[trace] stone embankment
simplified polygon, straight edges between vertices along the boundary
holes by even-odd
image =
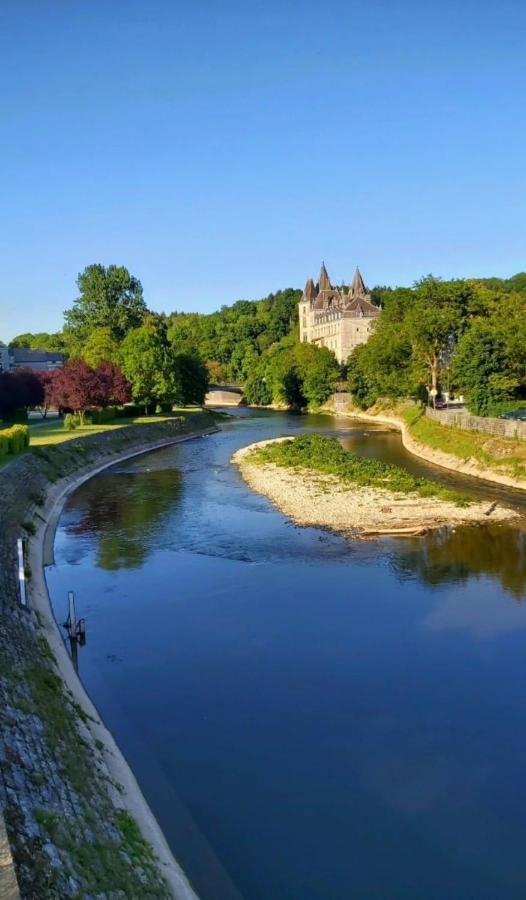
[[[401,432],[403,446],[411,453],[437,466],[462,474],[516,489],[526,490],[526,480],[514,476],[484,465],[476,459],[469,459],[465,460],[453,454],[430,447],[414,438],[409,427],[405,421],[394,413],[390,414],[384,412],[372,413],[363,411],[353,406],[352,395],[347,393],[334,394],[326,409],[336,414],[379,425],[385,425]]]
[[[22,899],[68,898],[180,898],[196,900],[194,892],[174,858],[126,762],[76,676],[51,611],[42,568],[45,535],[49,543],[65,497],[80,481],[106,466],[137,453],[217,430],[209,414],[193,415],[191,425],[181,419],[128,427],[37,449],[19,457],[0,471],[0,802]],[[22,535],[28,547],[26,562],[29,608],[20,607],[15,540]],[[6,864],[6,886],[13,875]]]
[[[251,459],[253,451],[275,441],[262,441],[237,451],[232,459],[251,488],[267,497],[286,515],[298,525],[324,528],[349,536],[398,535],[419,535],[440,527],[493,521],[502,522],[513,518],[517,515],[513,510],[502,508],[488,502],[460,506],[451,501],[432,497],[423,497],[415,493],[398,493],[375,487],[364,487],[341,481],[337,477],[309,469],[293,470],[273,464],[256,462]]]
[[[426,416],[436,421],[443,426],[469,431],[473,431],[507,439],[526,441],[526,422],[514,419],[504,419],[472,415],[464,411],[449,409],[440,410],[429,407],[426,410]]]

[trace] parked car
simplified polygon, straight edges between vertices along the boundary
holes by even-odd
[[[499,416],[498,418],[515,420],[526,421],[526,408],[522,408],[515,410],[504,413]]]
[[[434,405],[435,409],[443,410],[441,409],[447,409],[448,407],[447,403],[441,398],[436,398]]]

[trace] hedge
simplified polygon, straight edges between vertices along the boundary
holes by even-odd
[[[90,423],[96,425],[105,424],[114,420],[118,415],[118,411],[116,407],[109,406],[105,408],[93,410],[89,410],[86,412],[85,419],[86,423]]]
[[[25,449],[29,444],[29,429],[27,425],[16,424],[10,427],[0,430],[0,460],[9,455],[16,455]]]
[[[133,418],[144,415],[144,407],[133,404],[118,407],[112,406],[107,407],[97,410],[88,410],[86,414],[85,421],[96,425],[101,424],[105,424],[119,418]]]

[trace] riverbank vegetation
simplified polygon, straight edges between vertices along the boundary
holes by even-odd
[[[427,399],[428,391],[449,391],[466,398],[470,411],[478,415],[495,415],[524,404],[526,400],[526,274],[522,273],[509,279],[489,279],[444,281],[428,276],[410,288],[383,288],[376,291],[383,311],[367,344],[358,347],[349,358],[348,369],[349,388],[362,409],[371,407],[379,397]]]
[[[374,459],[363,458],[352,452],[343,448],[337,439],[315,434],[301,436],[291,439],[267,444],[255,450],[250,460],[259,464],[272,464],[298,470],[312,470],[335,476],[339,481],[361,487],[376,487],[396,493],[414,493],[422,497],[434,497],[452,502],[459,506],[467,506],[469,502],[468,498],[437,483],[423,477],[413,475],[403,468]]]
[[[403,419],[408,427],[411,435],[418,441],[434,450],[453,455],[465,462],[473,460],[490,469],[496,469],[515,478],[526,479],[526,442],[455,428],[447,427],[425,416],[422,408],[414,405],[381,409],[384,414],[390,414]]]

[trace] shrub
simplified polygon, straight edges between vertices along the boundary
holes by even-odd
[[[88,417],[94,425],[103,424],[113,421],[119,414],[119,411],[116,407],[110,406],[97,410],[93,410],[86,414],[86,421],[88,421]]]
[[[8,455],[15,455],[23,451],[29,444],[29,429],[27,425],[16,424],[10,427],[0,430],[0,459]]]
[[[136,404],[127,404],[124,406],[116,409],[116,416],[120,418],[128,417],[132,418],[139,417],[144,415],[144,406],[140,406]]]
[[[75,430],[80,424],[79,416],[69,413],[64,416],[63,425],[64,428],[69,431]]]

